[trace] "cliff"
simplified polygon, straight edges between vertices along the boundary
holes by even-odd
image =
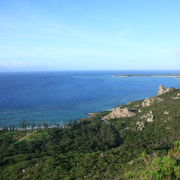
[[[175,90],[175,88],[166,88],[165,86],[161,85],[159,86],[158,95],[160,95],[164,94],[173,90]]]

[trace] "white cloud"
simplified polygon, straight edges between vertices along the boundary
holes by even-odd
[[[5,61],[0,61],[0,68],[5,68],[12,69],[21,68],[25,66],[25,64],[23,62],[19,61],[7,61],[3,60]]]

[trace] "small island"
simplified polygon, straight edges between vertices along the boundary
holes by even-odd
[[[121,74],[119,75],[115,75],[112,77],[174,77],[179,79],[180,78],[180,74]]]

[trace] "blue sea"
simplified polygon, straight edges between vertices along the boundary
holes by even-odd
[[[143,99],[147,97],[156,95],[159,85],[162,84],[168,87],[173,87],[180,88],[180,79],[176,79],[175,77],[113,77],[114,75],[123,74],[180,74],[180,71],[63,71],[58,72],[32,72],[0,73],[0,127],[3,127],[15,124],[17,127],[21,121],[27,121],[30,123],[40,124],[46,122],[50,125],[53,125],[65,123],[87,117],[87,113],[89,113],[112,109],[114,106],[123,104],[131,101]]]

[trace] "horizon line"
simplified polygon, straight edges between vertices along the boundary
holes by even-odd
[[[96,69],[98,70],[91,69],[87,70],[87,69],[68,69],[64,70],[29,70],[13,71],[0,71],[0,73],[16,73],[31,72],[64,72],[75,71],[73,72],[82,71],[180,71],[180,69]]]

